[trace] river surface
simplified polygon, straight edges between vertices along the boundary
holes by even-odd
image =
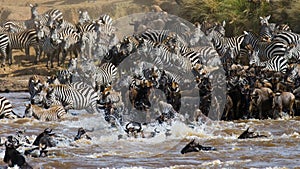
[[[1,127],[0,136],[3,137],[13,134],[18,130],[25,130],[25,135],[27,135],[31,141],[48,126],[60,137],[56,137],[58,143],[57,147],[49,149],[48,157],[40,158],[26,157],[27,162],[35,168],[147,168],[291,168],[300,167],[300,118],[273,120],[269,119],[265,120],[258,120],[254,119],[245,121],[223,122],[225,121],[213,122],[208,124],[188,125],[179,121],[175,121],[169,126],[156,126],[160,132],[153,137],[148,138],[137,137],[139,138],[125,137],[119,138],[118,135],[125,133],[119,128],[111,127],[105,123],[102,117],[98,114],[89,114],[84,111],[71,111],[66,120],[58,122],[41,122],[37,120],[28,118],[12,120],[2,119],[0,122]],[[28,103],[29,93],[1,93],[1,95],[6,97],[13,103],[15,113],[23,115],[25,108],[24,104]],[[188,153],[183,155],[179,152],[190,140],[194,138],[203,145],[216,147],[217,151]],[[236,139],[248,126],[252,130],[268,136],[267,138],[263,138],[240,140]],[[73,141],[79,127],[87,129],[94,130],[88,133],[92,140],[83,139],[78,141]],[[145,126],[144,130],[146,137],[148,137],[153,130],[153,126]],[[5,146],[0,146],[0,155],[3,160],[4,155]],[[1,159],[0,166],[7,166]],[[168,135],[163,132],[168,127]],[[19,151],[23,151],[22,147]]]

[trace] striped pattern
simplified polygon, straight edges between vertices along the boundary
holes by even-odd
[[[110,63],[103,63],[98,69],[97,68],[93,74],[92,72],[93,76],[92,77],[95,82],[91,85],[95,87],[98,85],[107,85],[112,84],[112,82],[116,79],[117,73],[117,67]]]
[[[43,100],[41,100],[43,104],[47,107],[52,107],[50,106],[54,103],[60,102],[62,106],[63,105],[66,110],[73,109],[77,110],[86,109],[88,112],[93,113],[98,112],[96,105],[99,98],[97,94],[92,87],[84,87],[79,89],[75,89],[69,85],[65,85],[61,84],[62,85],[50,85],[48,89],[42,90],[41,95]]]
[[[8,55],[9,45],[9,37],[6,35],[8,34],[0,33],[0,50],[2,57],[2,61],[1,66],[2,68],[5,64],[5,60],[6,60]],[[9,64],[12,64],[12,59],[10,56],[8,59],[9,60]]]
[[[2,96],[0,96],[0,118],[3,118],[14,119],[19,117],[13,112],[11,103],[10,102],[8,99]]]
[[[63,106],[53,106],[47,109],[43,108],[33,104],[30,104],[26,105],[25,113],[25,117],[33,117],[39,120],[44,121],[55,121],[63,118],[67,113],[64,108]]]
[[[278,32],[275,36],[274,34],[273,40],[276,40],[282,42],[287,45],[290,46],[295,46],[299,44],[300,42],[300,36],[299,34],[287,31],[282,31]]]
[[[258,56],[260,59],[264,61],[272,58],[276,56],[284,56],[287,50],[287,45],[282,42],[278,41],[273,41],[269,43],[267,42],[261,42],[257,36],[254,33],[250,32],[244,32],[245,34],[244,42],[242,43],[247,47],[251,49],[249,50],[259,51]]]
[[[10,55],[9,57],[11,57],[12,51],[10,50],[15,49],[25,49],[25,53],[28,58],[29,56],[29,48],[32,47],[35,49],[36,55],[35,62],[38,62],[39,60],[40,54],[39,43],[37,33],[38,32],[34,29],[30,29],[25,31],[17,33],[8,33],[9,43],[9,47],[10,47],[9,51]]]
[[[244,39],[244,35],[237,36],[233,37],[225,37],[219,32],[215,30],[212,30],[211,34],[208,36],[211,37],[212,42],[216,50],[220,56],[221,57],[223,57],[225,54],[228,48],[234,49],[233,52],[233,56],[236,58],[239,54],[241,49],[241,45]]]
[[[254,53],[250,61],[250,65],[255,64],[256,66],[263,67],[271,71],[275,71],[279,72],[286,73],[288,66],[287,59],[285,57],[281,56],[275,56],[268,60],[263,62],[261,62],[258,56],[258,52],[254,52]]]

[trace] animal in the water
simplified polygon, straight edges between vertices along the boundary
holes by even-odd
[[[16,151],[17,147],[11,142],[7,141],[5,142],[5,146],[6,148],[5,153],[3,161],[8,164],[9,167],[12,167],[17,166],[22,169],[32,169],[32,168],[26,161],[24,156],[17,150]]]
[[[74,139],[74,141],[78,140],[82,138],[87,138],[85,139],[91,140],[91,137],[86,134],[86,130],[81,127],[78,129],[78,132]]]
[[[56,146],[56,145],[53,139],[51,138],[56,134],[52,132],[52,129],[48,128],[46,128],[43,132],[38,135],[33,143],[33,145],[45,147],[45,146],[48,147],[52,147]]]
[[[250,128],[249,126],[238,138],[238,139],[242,139],[255,138],[266,137],[268,136],[257,134],[259,133],[249,131],[249,127]]]
[[[136,134],[140,133],[143,138],[145,137],[143,132],[142,125],[141,123],[132,121],[128,123],[127,123],[125,127],[125,132],[126,132],[128,136],[132,136],[137,137],[138,135]]]
[[[201,145],[193,139],[193,140],[188,143],[181,151],[181,154],[183,154],[191,152],[207,151],[214,151],[217,149],[213,147],[203,146]]]

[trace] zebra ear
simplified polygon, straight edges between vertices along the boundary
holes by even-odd
[[[246,35],[250,34],[246,31],[244,31],[244,34]]]
[[[272,15],[268,15],[266,18],[268,19],[266,20],[269,20],[271,16]]]
[[[80,10],[77,12],[80,14],[82,14],[82,11]]]
[[[35,7],[31,4],[28,5],[32,8]]]
[[[262,20],[263,20],[263,17],[260,16],[259,19]]]
[[[223,19],[222,26],[225,27],[226,23],[225,19],[224,21]]]
[[[47,14],[44,15],[46,16],[44,17],[49,18],[49,15]]]

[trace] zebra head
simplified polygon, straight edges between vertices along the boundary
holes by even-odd
[[[259,16],[261,25],[269,25],[269,22],[268,22],[271,16],[272,15],[269,15],[265,17],[260,17]]]
[[[79,15],[79,22],[78,20],[79,24],[84,24],[91,21],[91,19],[88,13],[89,12],[85,10],[85,11],[78,10],[80,11],[78,11]]]
[[[258,56],[259,51],[257,49],[255,52],[254,50],[250,58],[249,65],[258,64],[259,64],[260,60]]]
[[[29,5],[31,9],[31,19],[35,20],[36,19],[38,18],[38,14],[37,9],[38,5],[36,2],[33,6],[33,4],[29,4]]]
[[[25,108],[26,106],[25,110],[24,117],[28,117],[29,118],[33,116],[33,111],[32,104],[25,104]]]

